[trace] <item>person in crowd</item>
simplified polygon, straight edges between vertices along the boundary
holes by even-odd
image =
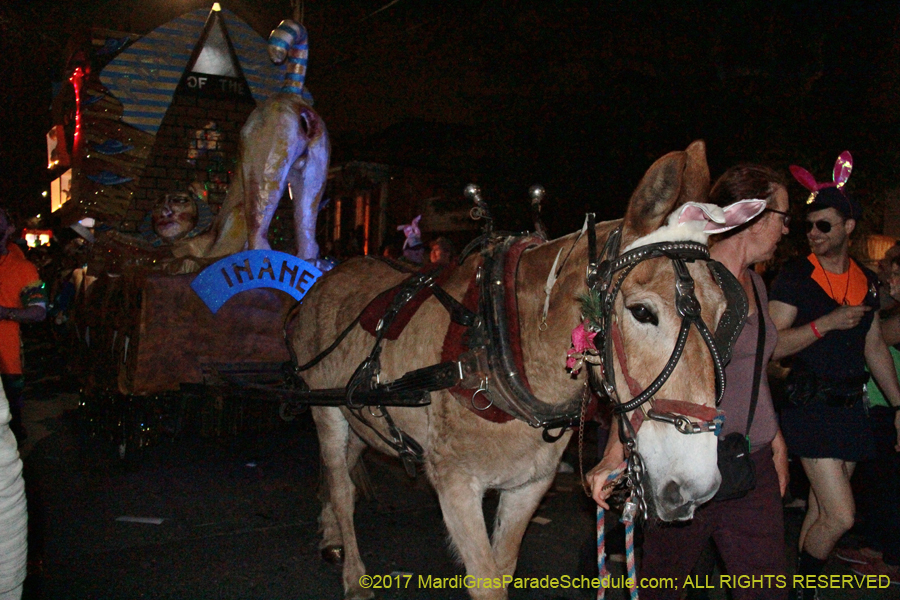
[[[900,255],[900,241],[886,251],[885,255],[877,264],[877,269],[876,273],[880,281],[880,286],[878,291],[881,310],[892,309],[900,306],[900,299],[894,296],[890,288],[894,259]]]
[[[46,317],[47,295],[44,283],[40,280],[36,267],[26,259],[21,249],[11,239],[16,229],[7,212],[0,207],[0,377],[7,397],[12,418],[10,426],[21,446],[28,435],[21,416],[24,403],[24,382],[21,352],[20,324],[38,322]]]
[[[18,600],[22,597],[24,580],[26,576],[28,519],[24,482],[22,474],[23,466],[17,448],[17,441],[10,428],[11,417],[7,397],[0,387],[0,600]]]
[[[400,250],[397,245],[389,243],[382,244],[380,255],[381,257],[390,259],[395,260],[399,259],[402,255]]]
[[[854,474],[858,503],[859,530],[865,542],[861,549],[839,548],[834,552],[838,558],[852,564],[852,571],[859,575],[886,575],[894,585],[900,585],[900,454],[897,450],[897,430],[894,423],[895,411],[876,382],[871,379],[868,386],[868,417],[875,441],[876,455],[873,460],[860,462]],[[893,358],[895,371],[900,372],[900,304],[896,299],[900,298],[900,254],[894,252],[886,281],[889,294],[894,300],[891,308],[882,310],[879,314],[883,335]]]
[[[856,462],[876,456],[874,443],[864,404],[866,364],[892,406],[900,406],[900,388],[876,310],[879,305],[876,275],[849,257],[849,240],[862,211],[859,203],[843,187],[853,165],[849,153],[844,153],[835,165],[835,184],[817,184],[805,170],[792,166],[792,173],[813,193],[807,208],[805,227],[811,255],[786,263],[774,281],[770,295],[769,311],[779,333],[775,358],[794,356],[793,366],[786,382],[787,403],[781,414],[781,425],[789,450],[799,456],[810,483],[808,510],[800,531],[798,575],[819,575],[836,542],[853,525],[855,508],[850,481]],[[796,598],[815,598],[818,590],[795,588]],[[900,427],[900,413],[894,414],[894,427]]]
[[[455,249],[452,243],[448,238],[442,236],[433,240],[430,244],[430,251],[429,260],[431,264],[451,264],[455,259]]]
[[[759,376],[756,406],[749,433],[751,454],[756,474],[756,487],[743,497],[719,501],[714,500],[699,508],[691,522],[674,524],[649,522],[645,525],[641,577],[673,577],[683,582],[710,539],[714,541],[730,575],[785,575],[786,567],[781,499],[788,484],[788,464],[786,447],[779,428],[764,368]],[[731,432],[746,432],[754,386],[761,318],[764,324],[763,366],[776,347],[777,331],[768,316],[766,288],[761,278],[750,266],[772,259],[778,241],[787,232],[790,220],[788,194],[783,176],[768,167],[744,163],[728,170],[717,181],[710,194],[710,202],[722,206],[744,199],[766,199],[765,211],[748,223],[711,240],[711,256],[725,265],[740,282],[749,300],[749,316],[735,344],[732,359],[726,369],[727,387],[720,407],[726,414],[723,436]],[[604,488],[608,474],[620,464],[624,456],[617,432],[613,426],[603,459],[587,476],[595,500],[606,509],[610,490]],[[733,598],[786,598],[788,592],[774,587],[761,588],[734,588]],[[647,589],[640,591],[642,599],[679,598],[679,589]]]

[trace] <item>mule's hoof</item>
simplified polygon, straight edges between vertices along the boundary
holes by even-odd
[[[377,597],[372,590],[366,589],[363,589],[352,592],[348,591],[345,596],[345,600],[375,600]]]
[[[321,549],[321,556],[324,561],[330,564],[339,566],[343,565],[344,559],[344,550],[343,546],[329,546]]]

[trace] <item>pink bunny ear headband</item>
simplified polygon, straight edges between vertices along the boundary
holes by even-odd
[[[680,210],[678,218],[679,225],[694,222],[698,222],[702,225],[704,233],[711,234],[726,232],[748,222],[760,214],[766,208],[767,200],[745,199],[721,208],[715,205],[690,202],[684,204]]]
[[[862,206],[843,189],[852,171],[853,163],[850,152],[844,151],[835,162],[833,173],[833,182],[817,183],[811,173],[800,167],[793,164],[789,169],[798,182],[811,192],[807,202],[809,212],[831,208],[835,209],[847,218],[858,220],[862,215]]]
[[[788,168],[798,182],[811,192],[807,204],[812,204],[817,196],[819,191],[826,188],[835,187],[842,191],[843,187],[847,181],[852,171],[853,165],[852,155],[848,151],[844,151],[836,160],[833,171],[833,182],[828,182],[818,183],[810,172],[803,168],[796,165],[792,165]]]
[[[691,202],[685,203],[668,217],[666,224],[655,231],[632,242],[624,251],[630,250],[641,246],[663,241],[691,241],[706,244],[710,235],[728,231],[750,221],[763,212],[767,204],[766,200],[754,199],[745,199],[724,207],[711,204]]]

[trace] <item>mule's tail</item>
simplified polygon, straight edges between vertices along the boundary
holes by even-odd
[[[296,21],[289,19],[284,19],[270,35],[268,49],[270,58],[276,65],[288,61],[284,82],[280,92],[301,95],[306,74],[308,59],[308,37],[306,29]]]

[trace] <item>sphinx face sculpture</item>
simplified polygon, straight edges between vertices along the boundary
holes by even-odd
[[[189,194],[185,192],[178,192],[165,195],[163,199],[152,209],[152,223],[154,232],[167,243],[172,243],[182,238],[195,228],[198,218],[198,209],[195,199]]]

